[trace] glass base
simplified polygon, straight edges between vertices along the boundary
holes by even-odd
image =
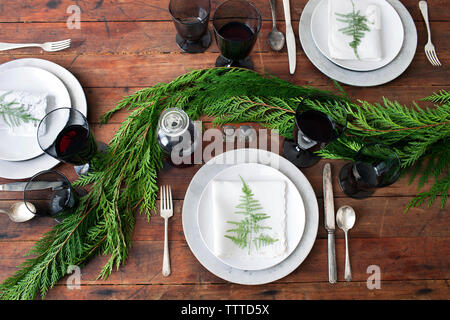
[[[212,38],[210,33],[208,29],[205,34],[201,39],[197,41],[193,41],[187,40],[183,38],[178,33],[176,36],[176,42],[179,47],[183,52],[192,53],[201,53],[207,50],[211,43]]]
[[[339,171],[339,184],[343,192],[348,196],[357,199],[363,199],[368,197],[372,195],[374,191],[374,189],[365,185],[362,181],[358,182],[355,178],[352,171],[353,169],[353,163],[348,163]]]
[[[292,163],[299,168],[305,168],[310,167],[318,163],[321,158],[315,154],[307,150],[300,149],[296,142],[291,140],[285,139],[283,143],[283,156]]]
[[[79,178],[80,177],[87,174],[89,172],[90,168],[90,164],[88,163],[85,164],[76,166],[74,166],[74,169]],[[103,153],[107,153],[106,152],[108,148],[108,145],[102,142],[97,142],[97,152]]]
[[[249,56],[242,60],[235,61],[228,59],[221,55],[217,58],[215,65],[217,67],[239,67],[253,70],[254,66],[252,61]]]

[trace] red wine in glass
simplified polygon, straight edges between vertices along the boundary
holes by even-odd
[[[342,135],[345,130],[347,123],[347,114],[345,109],[335,97],[324,94],[322,95],[313,95],[304,98],[297,108],[295,118],[296,125],[293,133],[294,141],[286,139],[283,145],[283,156],[300,168],[310,167],[317,163],[321,158],[315,153],[322,149]],[[311,107],[311,103],[317,102],[324,103],[332,105],[327,113],[317,110]]]
[[[258,10],[250,3],[244,0],[228,0],[221,4],[216,10],[213,19],[213,24],[216,41],[221,53],[216,62],[216,67],[241,67],[253,69],[253,64],[249,55],[257,39],[261,26],[261,16]]]
[[[70,125],[62,130],[58,135],[54,143],[54,149],[56,152],[57,158],[62,161],[77,165],[82,165],[90,161],[97,151],[97,144],[90,130],[80,125]]]

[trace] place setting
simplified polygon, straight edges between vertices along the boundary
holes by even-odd
[[[376,86],[389,82],[401,75],[410,64],[416,52],[417,42],[417,31],[412,17],[400,1],[396,0],[378,0],[374,1],[358,0],[310,0],[306,5],[301,15],[299,27],[299,35],[303,50],[311,62],[322,72],[328,76],[342,83],[357,86]]]

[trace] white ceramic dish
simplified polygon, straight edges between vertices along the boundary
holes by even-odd
[[[59,78],[65,85],[70,95],[72,107],[84,114],[87,115],[87,101],[83,89],[75,76],[66,69],[50,61],[33,58],[26,58],[11,61],[0,65],[0,72],[14,68],[26,66],[40,68],[50,72]],[[59,161],[45,154],[43,154],[35,158],[25,161],[6,161],[0,160],[0,177],[11,179],[26,179],[41,171],[50,169],[57,165]]]
[[[325,56],[334,63],[344,68],[355,71],[370,71],[378,69],[388,64],[393,61],[400,51],[402,47],[404,39],[404,31],[402,22],[396,10],[385,0],[374,0],[366,1],[366,6],[372,4],[376,5],[380,8],[381,16],[381,42],[383,57],[380,61],[341,60],[331,58],[328,45],[329,24],[328,17],[328,0],[322,0],[315,8],[312,14],[311,23],[311,31],[313,39],[317,47],[321,52]]]
[[[51,73],[43,69],[31,67],[17,67],[0,72],[0,90],[5,91],[24,91],[34,93],[48,93],[46,113],[61,107],[71,108],[71,99],[68,91],[61,80]],[[22,161],[34,158],[44,153],[39,146],[37,139],[37,126],[36,129],[36,135],[32,136],[21,136],[10,134],[8,130],[1,130],[2,139],[0,139],[0,159],[8,161]]]
[[[298,246],[304,230],[305,222],[305,213],[303,201],[297,188],[286,176],[279,171],[269,166],[256,163],[246,163],[237,165],[226,169],[217,174],[208,184],[203,192],[199,202],[197,217],[199,227],[202,238],[209,250],[214,254],[214,228],[210,228],[213,222],[211,211],[213,204],[212,181],[239,181],[239,175],[246,181],[284,181],[286,184],[286,191],[285,195],[286,203],[286,240],[287,248],[285,254],[272,258],[254,257],[245,260],[238,257],[218,257],[221,261],[230,266],[238,269],[247,270],[262,270],[272,267],[287,258],[294,250]]]
[[[398,77],[408,68],[414,57],[417,46],[417,31],[413,20],[410,14],[404,5],[398,0],[386,0],[398,12],[404,28],[404,39],[402,49],[392,62],[381,68],[367,72],[354,71],[338,66],[321,53],[315,44],[311,32],[311,18],[315,8],[323,0],[310,0],[303,9],[299,25],[299,34],[300,40],[303,50],[308,58],[315,67],[324,74],[332,79],[345,84],[362,87],[377,86],[391,81]]]
[[[298,268],[308,255],[314,244],[316,239],[319,221],[319,213],[317,199],[310,183],[297,167],[281,156],[264,150],[252,149],[237,149],[222,154],[213,158],[198,171],[191,181],[184,200],[182,218],[184,235],[191,251],[198,260],[208,271],[229,282],[248,285],[257,285],[276,281],[286,276]],[[213,255],[202,240],[197,220],[197,210],[201,195],[209,182],[221,171],[238,163],[258,163],[270,166],[278,170],[288,178],[297,188],[303,200],[305,211],[305,224],[304,231],[299,244],[287,258],[278,264],[268,269],[252,271],[234,268],[226,264]]]

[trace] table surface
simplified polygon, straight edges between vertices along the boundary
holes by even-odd
[[[357,223],[350,233],[350,251],[352,263],[353,282],[344,282],[345,245],[342,231],[338,230],[336,236],[338,284],[328,284],[326,231],[323,226],[322,176],[323,159],[317,166],[302,170],[311,183],[319,200],[320,222],[316,243],[306,260],[291,274],[276,282],[259,286],[245,286],[227,283],[204,269],[190,251],[183,234],[181,209],[188,184],[201,165],[189,168],[164,170],[159,179],[161,184],[170,184],[174,193],[175,209],[169,230],[172,273],[168,278],[161,275],[164,228],[163,219],[155,215],[148,224],[145,216],[137,216],[132,248],[127,263],[105,281],[95,280],[107,257],[97,257],[82,269],[81,290],[68,290],[63,279],[47,295],[47,299],[432,299],[450,299],[449,281],[450,275],[450,218],[448,205],[442,210],[437,200],[430,208],[422,207],[403,213],[404,208],[417,192],[418,182],[409,185],[407,175],[393,185],[379,190],[370,199],[354,200],[345,196],[339,188],[336,176],[344,161],[331,161],[334,181],[335,208],[345,204],[355,207]],[[58,63],[72,72],[83,85],[88,101],[90,122],[99,141],[109,141],[128,113],[122,112],[114,117],[108,125],[99,127],[98,117],[114,106],[122,97],[140,88],[168,81],[192,69],[212,67],[219,52],[214,42],[206,53],[194,55],[180,53],[175,41],[175,30],[167,10],[169,0],[126,1],[112,0],[87,1],[51,0],[2,0],[0,6],[0,42],[44,42],[71,38],[73,42],[71,49],[50,54],[37,48],[0,52],[0,63],[27,57],[43,58]],[[449,88],[450,41],[450,13],[447,0],[430,0],[429,12],[434,43],[443,67],[435,68],[427,61],[423,50],[426,40],[426,30],[416,0],[401,0],[412,15],[418,30],[418,48],[413,62],[403,75],[386,85],[369,88],[344,87],[351,98],[378,102],[384,96],[408,104],[443,88]],[[258,71],[266,71],[299,85],[307,85],[333,90],[333,82],[318,71],[306,57],[297,38],[297,69],[295,75],[289,76],[286,48],[280,53],[269,50],[266,38],[272,26],[269,4],[267,0],[252,0],[263,15],[263,27],[251,56]],[[56,223],[51,219],[41,218],[22,224],[14,224],[4,215],[0,215],[0,282],[12,275],[36,240]],[[81,7],[81,29],[67,29],[68,7],[74,3]],[[300,16],[306,0],[291,0],[293,26],[297,36]],[[370,290],[367,285],[371,265],[380,266],[381,288]],[[0,193],[0,208],[6,208],[19,199],[21,194]],[[62,165],[57,167],[72,180],[76,178],[72,166]],[[278,0],[279,29],[285,30],[282,3]],[[220,1],[212,0],[213,11]],[[0,178],[0,183],[10,182]]]

